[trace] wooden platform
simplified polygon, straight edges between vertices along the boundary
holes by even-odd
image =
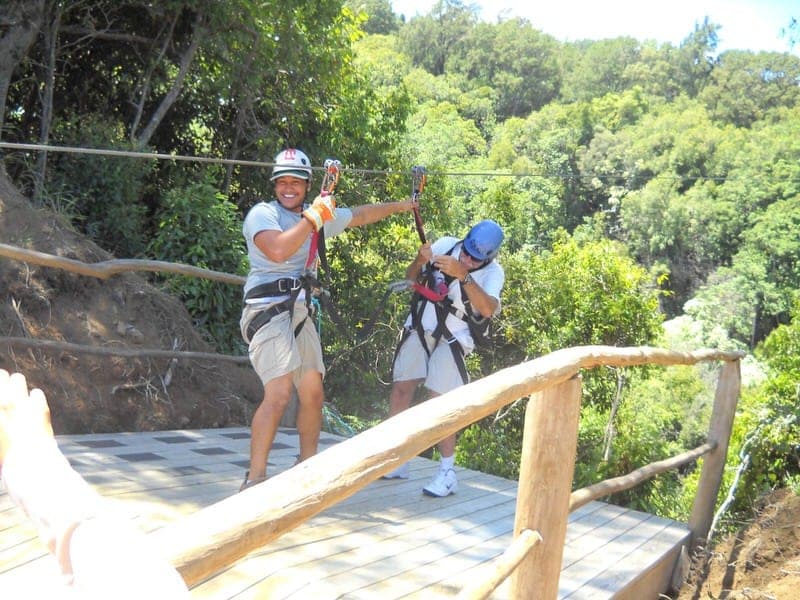
[[[377,599],[453,597],[474,575],[474,569],[502,553],[511,540],[515,506],[516,482],[459,468],[459,493],[444,499],[427,498],[420,490],[436,472],[437,464],[421,457],[412,460],[410,480],[380,480],[191,591],[194,599],[315,598]],[[59,444],[71,462],[102,494],[117,500],[122,510],[147,532],[237,492],[247,463],[250,430],[245,428],[59,436]],[[687,527],[672,521],[594,501],[570,515],[558,597],[572,599],[643,598],[642,589],[664,588],[681,543],[688,537]],[[39,597],[36,591],[55,576],[55,566],[26,519],[0,491],[0,587],[3,599]],[[271,473],[290,468],[297,454],[297,435],[294,429],[280,429],[270,460]],[[321,450],[341,440],[334,435],[322,433]],[[492,598],[508,598],[506,584]]]

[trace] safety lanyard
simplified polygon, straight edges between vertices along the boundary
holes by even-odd
[[[324,225],[319,231],[315,231],[312,235],[310,248],[305,267],[306,271],[311,270],[319,257],[320,262],[327,273],[328,268],[324,245]],[[320,196],[325,197],[333,194],[340,175],[341,162],[334,159],[326,159],[324,163],[325,172],[323,176],[321,187]]]

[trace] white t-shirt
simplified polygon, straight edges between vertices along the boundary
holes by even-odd
[[[498,301],[498,306],[495,315],[500,312],[500,297],[504,282],[504,270],[498,261],[494,260],[481,268],[471,271],[472,278],[487,294]],[[475,347],[466,322],[449,312],[445,322],[446,326],[467,352]],[[431,248],[433,255],[447,254],[451,250],[450,255],[456,258],[460,256],[462,244],[458,238],[445,236],[432,243]],[[424,331],[433,332],[437,326],[437,321],[434,304],[430,302],[426,302],[421,321]],[[448,296],[451,300],[455,309],[463,313],[465,309],[461,294],[461,286],[458,280],[454,279],[450,284],[448,290]],[[405,327],[411,327],[411,315],[405,321]]]
[[[311,235],[304,243],[286,262],[273,262],[255,245],[254,238],[259,232],[267,230],[286,231],[295,225],[303,218],[301,213],[290,211],[283,207],[276,199],[270,202],[260,202],[251,208],[244,220],[243,231],[247,247],[250,269],[244,287],[244,293],[256,286],[289,277],[299,278],[305,270],[311,245]],[[324,232],[326,239],[335,236],[344,231],[352,219],[352,210],[341,207],[336,209],[336,218],[325,223]],[[289,295],[257,299],[256,302],[276,302],[289,297]],[[316,260],[311,270],[316,276]]]

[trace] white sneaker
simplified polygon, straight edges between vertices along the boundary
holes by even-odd
[[[423,493],[428,496],[437,497],[445,497],[456,492],[458,487],[456,475],[454,469],[440,470],[436,477],[427,486],[423,488]]]
[[[405,463],[398,467],[394,470],[382,476],[383,479],[408,479],[410,475],[409,463]]]

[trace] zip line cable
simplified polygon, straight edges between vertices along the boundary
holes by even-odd
[[[68,146],[57,146],[41,144],[30,144],[0,141],[0,147],[4,149],[70,153],[145,159],[151,159],[233,165],[260,167],[272,167],[275,163],[269,162],[157,153],[140,152],[105,149],[98,149]],[[593,174],[579,175],[571,174],[563,175],[532,173],[507,173],[495,171],[481,172],[463,172],[433,171],[428,173],[437,176],[468,177],[500,177],[558,179],[564,180],[625,178],[626,174],[614,173],[602,175]],[[751,177],[703,176],[656,175],[649,180],[667,179],[722,182],[743,179],[751,180]],[[342,171],[360,174],[385,175],[407,175],[407,171],[350,168],[342,167]],[[781,178],[772,177],[769,181],[788,181],[795,178],[788,175]],[[311,168],[317,171],[325,171],[325,166]]]
[[[56,146],[40,144],[29,144],[0,141],[0,148],[36,151],[57,152],[143,159],[153,159],[192,162],[261,167],[272,167],[275,163],[269,162],[179,155],[175,154],[153,153],[65,146]],[[465,176],[535,177],[541,175],[529,174],[517,174],[493,172],[474,172],[470,173],[458,172],[435,172],[436,175]],[[407,175],[405,171],[365,169],[341,167],[341,170],[353,173],[385,175]],[[313,170],[325,171],[325,167],[312,167]]]

